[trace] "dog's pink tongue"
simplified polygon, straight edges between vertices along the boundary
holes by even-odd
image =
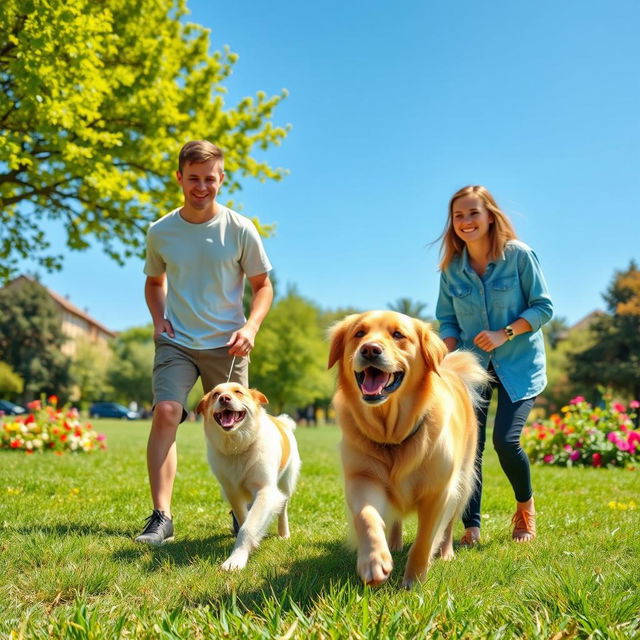
[[[381,393],[383,389],[388,383],[391,375],[387,373],[372,367],[370,367],[364,370],[364,379],[361,387],[363,392],[368,395],[377,395]]]
[[[230,427],[234,425],[236,418],[237,412],[232,411],[228,410],[224,410],[220,417],[220,424],[224,427]]]

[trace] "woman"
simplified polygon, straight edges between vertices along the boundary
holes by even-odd
[[[478,478],[476,488],[463,515],[465,531],[460,544],[471,546],[480,540],[482,479],[482,457],[484,449],[488,406],[495,388],[499,392],[493,436],[493,442],[502,467],[513,488],[516,501],[512,538],[518,542],[528,542],[536,536],[535,510],[528,458],[520,446],[520,436],[536,397],[546,386],[545,352],[541,327],[552,318],[552,304],[538,260],[532,249],[518,240],[513,226],[484,186],[468,186],[455,193],[450,200],[447,225],[442,236],[440,288],[436,314],[440,324],[440,334],[450,351],[461,348],[474,351],[495,380],[484,393],[485,403],[478,408],[479,437],[476,464]]]

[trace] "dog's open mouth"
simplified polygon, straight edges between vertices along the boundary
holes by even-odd
[[[355,373],[355,377],[364,401],[370,403],[375,403],[384,399],[391,393],[398,389],[402,382],[405,372],[399,371],[391,373],[383,371],[374,367],[368,367],[363,370]]]
[[[244,419],[246,415],[246,411],[235,411],[226,409],[213,414],[216,421],[224,430],[231,430],[236,424]]]

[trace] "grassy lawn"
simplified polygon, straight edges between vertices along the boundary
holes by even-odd
[[[533,544],[517,545],[510,541],[511,491],[492,451],[486,453],[483,544],[471,550],[461,549],[453,562],[435,561],[425,581],[410,593],[399,589],[408,547],[415,533],[415,520],[406,522],[405,551],[394,554],[396,567],[389,582],[377,590],[362,586],[355,573],[355,553],[344,543],[346,530],[338,452],[339,430],[333,426],[297,429],[303,465],[299,486],[290,506],[291,540],[280,540],[273,532],[251,556],[246,570],[229,575],[218,569],[233,544],[228,509],[206,464],[201,424],[185,424],[179,434],[179,468],[174,497],[176,542],[157,549],[143,548],[133,542],[150,510],[145,462],[148,422],[97,421],[97,429],[107,434],[109,450],[89,455],[30,455],[0,450],[0,637],[19,638],[553,638],[583,637],[640,638],[640,509],[631,503],[640,501],[638,472],[618,470],[533,468],[540,536]]]

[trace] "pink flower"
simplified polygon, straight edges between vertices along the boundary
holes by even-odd
[[[625,412],[626,408],[623,404],[617,402],[612,404],[612,409],[617,412],[620,413]]]
[[[573,451],[573,449],[571,445],[567,444],[564,446],[564,450],[569,451],[569,452]]]
[[[602,457],[600,453],[596,452],[592,455],[592,466],[595,467],[600,467],[601,465],[601,459]]]
[[[635,409],[640,408],[640,402],[637,400],[632,400],[629,404],[630,408]]]
[[[550,463],[554,460],[554,456],[550,454],[546,454],[543,459],[545,463]]]
[[[607,439],[612,442],[617,443],[618,439],[616,432],[611,432],[607,435]]]
[[[570,400],[569,404],[574,405],[581,404],[579,403],[585,402],[585,398],[582,396],[577,396]]]
[[[103,434],[98,434],[96,439],[97,439],[98,442],[102,442],[106,440],[106,436]]]
[[[580,452],[576,450],[575,450],[570,454],[569,458],[573,461],[575,461],[580,458]]]

